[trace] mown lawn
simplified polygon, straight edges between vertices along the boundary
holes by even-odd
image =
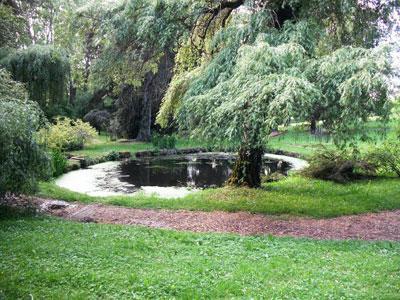
[[[323,135],[310,135],[307,125],[299,124],[294,124],[281,129],[284,134],[270,139],[267,146],[268,149],[281,150],[296,153],[306,158],[312,155],[320,145],[327,147],[334,147],[332,140],[329,136]],[[113,151],[120,152],[129,152],[134,153],[138,151],[149,150],[154,150],[152,143],[134,142],[129,142],[111,141],[108,136],[101,134],[88,144],[81,150],[70,152],[74,155],[89,157],[97,157],[105,155]],[[368,122],[366,131],[371,140],[365,142],[360,140],[358,143],[361,149],[367,149],[371,144],[378,143],[387,136],[392,136],[394,131],[395,122],[393,120],[385,125],[375,121]],[[186,138],[178,137],[176,146],[177,148],[204,147],[209,149],[222,150],[211,143]],[[225,148],[230,149],[228,143]],[[361,138],[356,136],[356,140]]]
[[[328,135],[320,134],[314,135],[310,134],[308,126],[303,124],[294,124],[280,129],[284,134],[271,138],[268,143],[268,148],[276,150],[281,150],[299,154],[300,155],[305,158],[309,157],[322,145],[328,148],[335,148],[332,138]],[[366,133],[368,137],[368,140],[363,140],[359,134],[355,133],[354,138],[361,151],[364,151],[368,149],[373,145],[377,143],[381,143],[386,137],[394,137],[395,133],[394,129],[399,120],[392,120],[385,124],[371,120],[366,125]]]
[[[198,234],[127,226],[75,223],[52,218],[36,217],[26,217],[15,219],[9,217],[0,221],[0,299],[80,299],[175,298],[185,299],[214,298],[323,299],[398,299],[400,292],[400,242],[322,241],[288,238],[260,237],[246,237],[224,234]]]
[[[139,151],[148,150],[154,150],[154,146],[150,143],[138,142],[129,142],[111,141],[108,136],[102,134],[98,136],[92,141],[86,145],[83,150],[72,151],[71,154],[78,156],[93,157],[91,158],[102,156],[107,154],[113,151],[120,152],[129,152],[134,153]],[[206,144],[198,141],[179,138],[177,140],[176,147],[179,148],[200,147]]]
[[[239,189],[229,188],[209,189],[178,199],[164,199],[154,196],[139,195],[135,196],[100,197],[92,197],[60,188],[51,182],[44,182],[40,184],[39,196],[69,201],[96,202],[139,208],[172,209],[181,209],[211,211],[215,210],[230,211],[245,211],[264,214],[306,216],[320,218],[396,209],[400,209],[400,179],[391,178],[360,181],[345,185],[329,182],[304,178],[297,176],[291,176],[280,182],[264,185],[262,189]],[[321,143],[328,147],[333,147],[331,140],[324,137],[311,136],[303,126],[288,126],[286,134],[272,139],[268,145],[272,148],[298,153],[305,157],[309,157]],[[112,151],[128,151],[133,153],[137,151],[154,149],[150,143],[138,143],[134,142],[126,143],[110,141],[106,136],[100,135],[97,139],[80,151],[73,152],[73,154],[94,157],[104,155]],[[383,137],[381,124],[371,121],[368,125],[370,135],[375,137],[377,143]],[[198,141],[178,139],[177,148],[211,146]],[[387,134],[392,134],[393,123],[390,123],[387,128]],[[360,143],[360,147],[368,147],[369,143]]]
[[[41,183],[38,196],[71,201],[78,201],[87,203],[94,202],[140,208],[171,209],[181,209],[211,211],[217,210],[234,212],[239,211],[277,215],[283,215],[306,216],[318,218],[323,218],[396,209],[400,209],[400,180],[395,178],[391,179],[367,180],[344,185],[325,181],[308,179],[298,176],[291,176],[279,182],[266,184],[262,189],[230,188],[207,189],[178,199],[165,199],[152,196],[139,195],[135,196],[92,197],[67,190],[59,187],[52,183]]]

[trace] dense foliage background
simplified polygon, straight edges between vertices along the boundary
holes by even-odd
[[[227,145],[243,154],[237,165],[238,180],[248,184],[250,170],[256,171],[270,134],[280,126],[294,122],[307,122],[313,135],[317,130],[317,124],[332,136],[338,146],[343,147],[351,142],[356,132],[366,138],[364,125],[372,118],[387,121],[392,104],[390,99],[391,65],[390,49],[380,43],[393,26],[399,4],[395,1],[344,0],[313,1],[285,0],[225,0],[215,1],[141,0],[91,1],[73,0],[0,0],[0,67],[11,74],[12,80],[24,83],[29,101],[15,103],[15,114],[20,103],[37,103],[52,126],[61,126],[60,116],[71,118],[66,121],[75,130],[83,118],[99,131],[107,132],[111,137],[151,141],[154,130],[157,134],[174,133],[210,141],[215,145]],[[61,151],[84,145],[84,140],[72,147],[65,134],[65,141],[57,142]],[[62,131],[55,127],[47,130],[52,138]],[[26,121],[36,130],[38,126],[32,121]],[[94,136],[90,128],[86,128],[90,136]],[[259,178],[255,178],[254,184],[259,185]],[[249,156],[259,157],[252,161]]]

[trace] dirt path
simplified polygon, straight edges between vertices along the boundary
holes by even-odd
[[[242,212],[232,213],[222,212],[179,211],[144,209],[138,209],[96,204],[69,203],[61,201],[33,198],[29,200],[45,213],[71,220],[86,222],[93,222],[113,224],[140,225],[157,228],[164,228],[197,232],[222,232],[237,233],[243,235],[270,234],[280,236],[308,237],[318,239],[351,239],[374,240],[393,240],[400,241],[400,210],[324,219],[293,218],[283,219],[278,217]]]

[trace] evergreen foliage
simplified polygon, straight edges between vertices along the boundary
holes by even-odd
[[[52,175],[53,177],[57,177],[61,175],[65,172],[67,168],[68,162],[64,154],[59,150],[53,150],[50,152],[51,156],[51,167]]]

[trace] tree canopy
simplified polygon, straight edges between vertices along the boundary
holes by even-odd
[[[38,102],[40,106],[47,116],[53,116],[60,113],[60,107],[65,100],[65,92],[69,70],[69,63],[64,52],[57,49],[51,46],[34,45],[27,48],[18,50],[6,57],[2,63],[11,73],[15,80],[25,83],[29,94],[30,99]]]
[[[260,165],[260,154],[273,129],[292,120],[309,120],[315,118],[323,121],[324,127],[331,131],[338,146],[348,142],[354,130],[360,130],[370,116],[388,116],[388,77],[390,70],[387,49],[371,49],[379,35],[379,21],[385,22],[390,5],[375,7],[354,1],[339,4],[334,1],[324,4],[328,13],[315,3],[319,16],[307,4],[290,0],[287,6],[261,5],[245,6],[245,10],[233,16],[228,26],[217,31],[211,40],[209,58],[197,68],[175,77],[166,94],[158,119],[159,124],[165,126],[172,115],[182,131],[219,143],[227,141],[239,149],[247,163],[243,166],[238,163],[235,174],[244,168],[255,170],[254,174],[259,174],[258,169],[251,164]],[[259,179],[252,180],[245,174],[239,175],[235,183],[242,181],[250,185],[259,185]],[[252,162],[254,155],[259,158]]]
[[[208,62],[195,71],[198,76],[190,76],[194,71],[182,76],[172,83],[166,95],[163,107],[158,121],[163,125],[168,117],[168,107],[178,108],[179,104],[171,102],[183,101],[176,118],[182,129],[210,138],[242,142],[245,130],[253,131],[251,144],[264,143],[271,130],[293,118],[305,119],[320,106],[320,117],[328,128],[343,138],[346,132],[364,121],[372,114],[385,116],[387,109],[387,76],[390,71],[387,52],[383,49],[376,50],[347,46],[324,55],[317,55],[317,45],[324,36],[322,32],[315,30],[315,23],[304,21],[293,23],[289,21],[279,30],[268,28],[263,32],[258,28],[254,28],[252,24],[259,24],[266,16],[262,13],[250,17],[246,26],[243,21],[222,31],[213,41],[216,47],[223,43],[224,47]],[[247,122],[252,123],[248,129],[243,125]],[[184,81],[184,77],[193,79]],[[241,42],[246,39],[246,43]]]
[[[378,46],[379,41],[393,24],[393,10],[400,6],[399,1],[345,0],[310,1],[290,0],[200,0],[119,0],[111,1],[89,0],[0,0],[0,32],[3,43],[0,52],[0,63],[10,72],[14,79],[24,83],[30,99],[38,102],[48,117],[59,115],[98,117],[101,111],[101,126],[117,136],[145,141],[150,141],[152,130],[172,130],[179,129],[181,133],[211,140],[215,143],[228,143],[240,152],[250,169],[257,173],[257,167],[271,131],[292,121],[309,122],[312,131],[318,121],[334,136],[337,145],[348,144],[354,131],[362,132],[363,124],[372,116],[385,119],[390,109],[388,99],[389,90],[388,79],[391,73],[388,49]],[[259,180],[248,177],[247,179],[256,185]],[[258,157],[252,163],[251,156]]]

